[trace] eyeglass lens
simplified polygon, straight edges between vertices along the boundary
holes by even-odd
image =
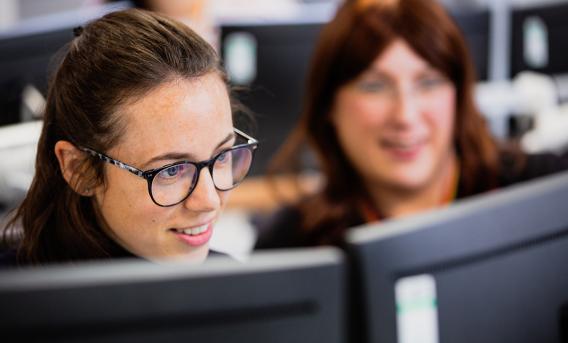
[[[190,163],[181,163],[167,168],[159,172],[152,181],[151,187],[151,191],[154,201],[163,206],[167,206],[175,204],[181,201],[185,198],[192,192],[196,185],[197,177],[197,169],[195,165]],[[213,163],[212,173],[212,177],[214,184],[217,189],[222,191],[231,189],[243,180],[250,168],[252,161],[252,150],[248,147],[243,147],[225,151],[216,157]]]

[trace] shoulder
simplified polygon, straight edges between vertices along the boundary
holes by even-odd
[[[302,237],[301,230],[302,214],[298,207],[289,205],[289,206],[282,207],[271,214],[254,218],[253,223],[257,231],[258,238],[255,247],[257,249],[281,248],[298,246],[302,245]]]
[[[564,171],[568,170],[568,152],[561,154],[546,153],[532,154],[524,154],[518,157],[508,153],[501,153],[501,171],[499,177],[500,185],[505,186]]]

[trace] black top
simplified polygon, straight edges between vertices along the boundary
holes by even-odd
[[[16,250],[14,249],[10,249],[5,251],[0,252],[0,268],[8,267],[17,266],[17,261]]]
[[[312,246],[318,243],[311,237],[301,230],[302,213],[296,206],[285,206],[266,218],[255,218],[254,223],[258,232],[258,239],[254,249],[264,249],[298,247]],[[550,154],[542,154],[526,155],[526,160],[522,168],[517,168],[516,159],[510,154],[502,154],[500,174],[498,180],[498,187],[504,187],[561,171],[568,170],[568,152],[561,156]],[[359,213],[352,213],[345,220],[349,228],[366,223]],[[456,197],[458,199],[488,191],[482,186],[473,192],[466,193],[462,185],[459,183]]]

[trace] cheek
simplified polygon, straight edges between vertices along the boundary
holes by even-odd
[[[148,193],[146,181],[129,175],[123,175],[122,170],[109,170],[106,176],[106,187],[97,197],[97,201],[102,211],[103,218],[109,227],[110,230],[116,233],[127,231],[132,231],[143,226],[147,226],[158,221],[160,207],[156,206],[151,200]]]
[[[127,207],[135,202],[139,199],[140,193],[139,189],[143,189],[139,180],[136,180],[136,176],[132,177],[125,171],[112,166],[109,166],[105,172],[106,187],[104,193],[103,202],[113,202],[115,205],[122,204]]]
[[[441,144],[448,144],[451,140],[453,135],[456,110],[455,92],[451,89],[447,89],[434,99],[429,105],[428,120],[437,140],[441,141]]]
[[[230,191],[218,191],[217,193],[219,197],[221,210],[225,208],[229,200],[232,190],[228,190]]]
[[[338,131],[345,131],[355,140],[357,136],[362,138],[361,133],[367,131],[373,131],[382,126],[389,114],[391,105],[386,101],[363,95],[347,94],[343,95],[339,95],[334,107],[332,118],[334,124]]]

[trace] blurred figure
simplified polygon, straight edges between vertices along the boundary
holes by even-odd
[[[260,226],[257,248],[342,244],[345,231],[351,227],[373,221],[400,217],[443,206],[457,199],[491,190],[568,168],[568,159],[549,155],[528,156],[513,148],[503,148],[492,138],[484,120],[474,104],[473,91],[476,78],[464,38],[455,23],[440,4],[432,0],[348,0],[341,6],[333,20],[323,29],[311,63],[302,117],[273,164],[273,173],[296,173],[302,170],[301,153],[306,141],[315,153],[323,178],[323,187],[315,194],[307,195],[299,202],[285,207]]]
[[[132,5],[137,8],[153,11],[177,20],[187,25],[200,35],[215,48],[218,46],[218,34],[215,29],[214,22],[211,11],[210,1],[202,0],[131,0]]]
[[[226,76],[212,47],[185,25],[153,12],[132,9],[111,13],[75,31],[75,36],[55,74],[49,88],[43,128],[38,145],[34,180],[11,225],[1,232],[5,241],[19,223],[22,228],[17,246],[0,256],[0,264],[19,265],[130,257],[158,260],[175,258],[195,262],[202,262],[209,253],[209,240],[230,192],[247,175],[257,141],[236,128]]]

